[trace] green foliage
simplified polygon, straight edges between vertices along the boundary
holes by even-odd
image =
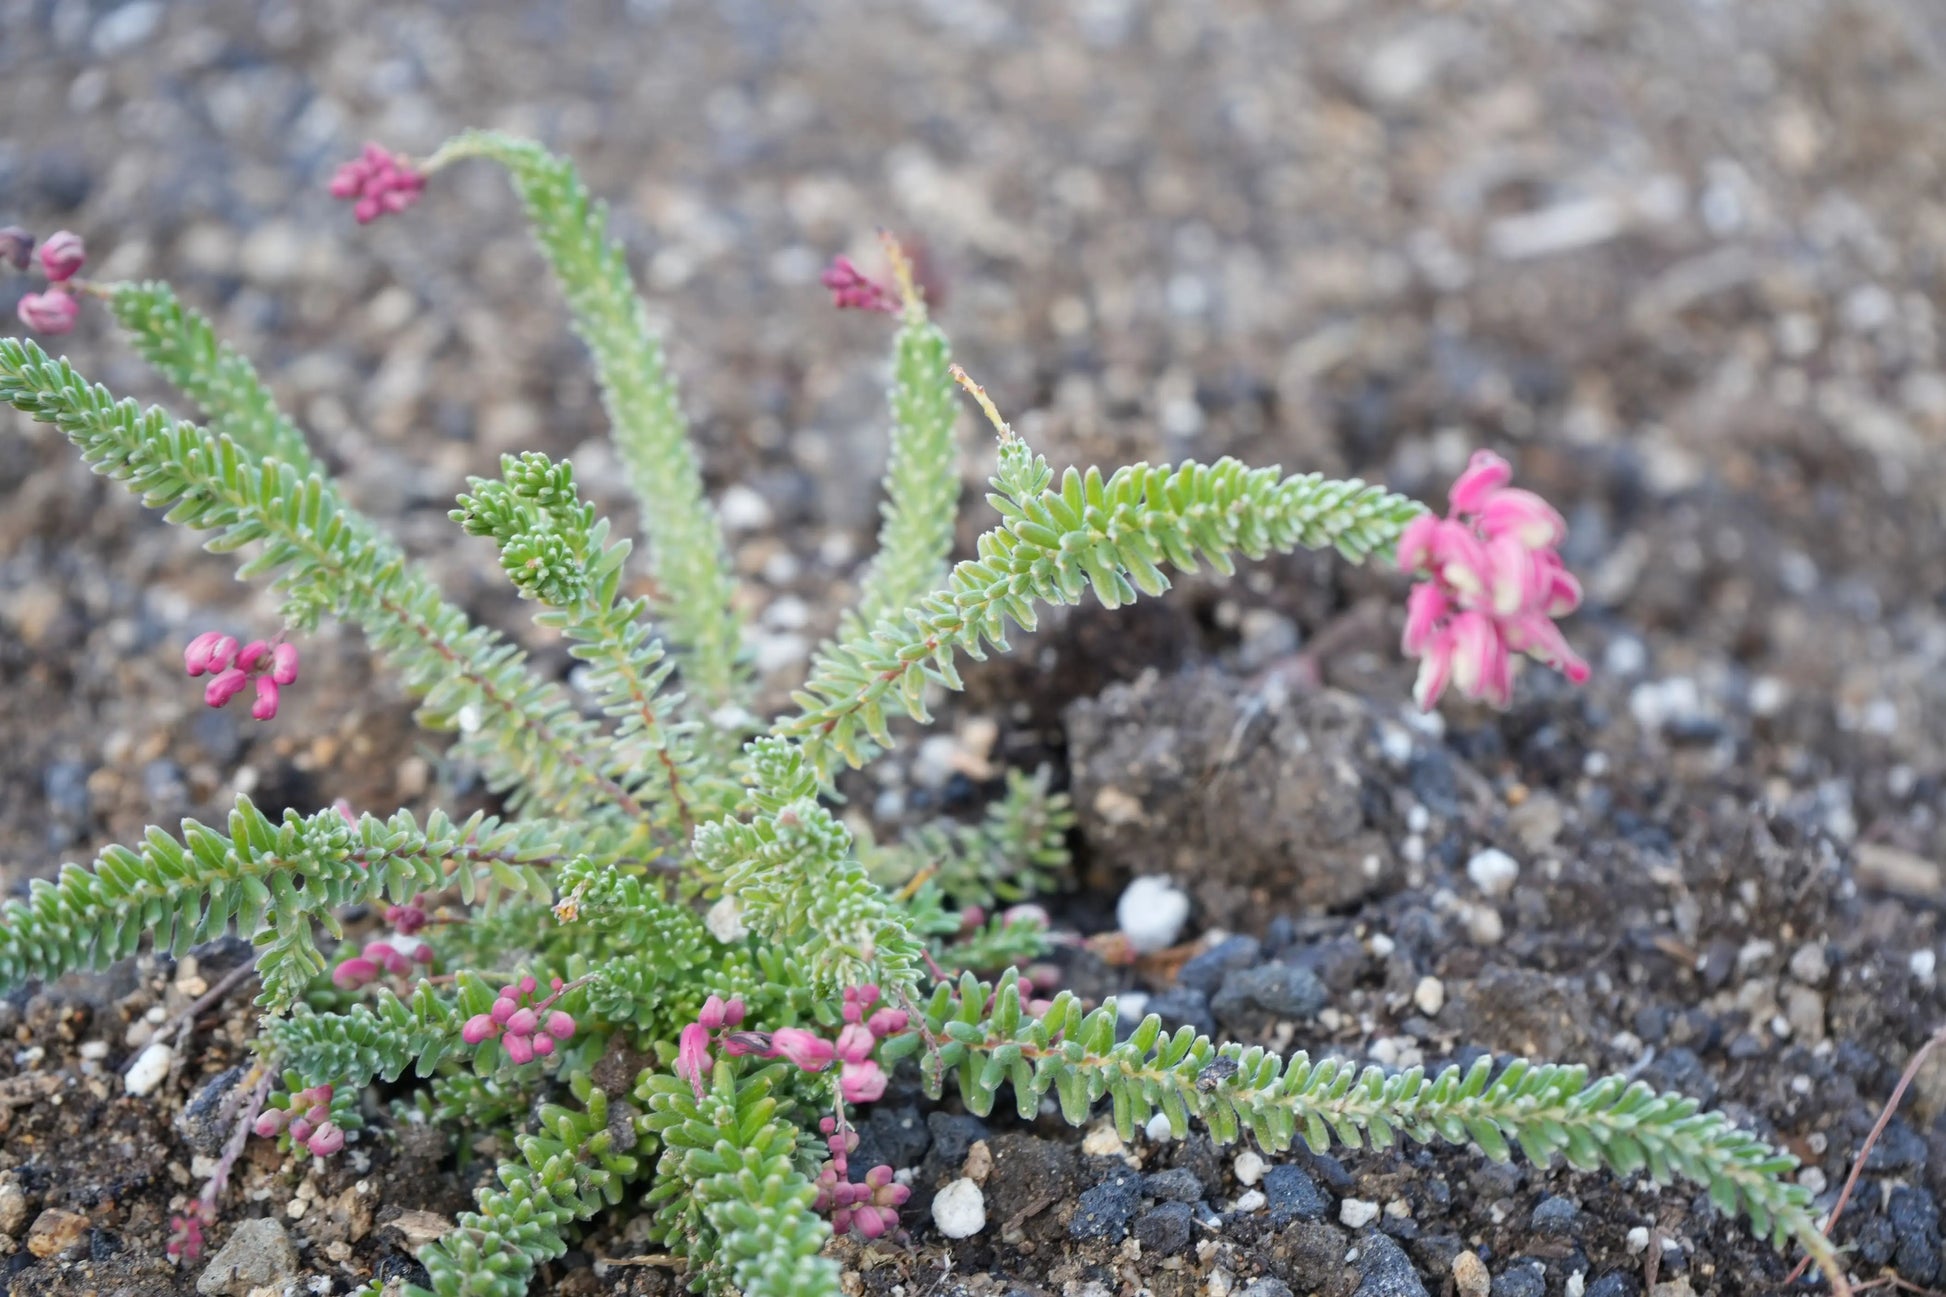
[[[1008,770],[1004,794],[989,805],[982,823],[973,826],[945,819],[912,830],[898,846],[864,852],[868,869],[875,882],[894,890],[917,879],[927,880],[962,909],[975,906],[986,908],[1059,889],[1072,861],[1066,838],[1076,822],[1069,797],[1050,790],[1051,771],[1044,767],[1031,777],[1019,770]]]
[[[579,1110],[551,1103],[540,1109],[541,1132],[518,1137],[519,1159],[498,1168],[499,1187],[482,1188],[477,1195],[479,1211],[460,1214],[456,1228],[420,1254],[437,1297],[522,1297],[538,1265],[566,1253],[563,1228],[620,1202],[625,1185],[639,1173],[639,1160],[617,1146],[609,1115],[607,1096],[580,1073],[570,1079],[573,1097],[584,1106]]]
[[[931,720],[923,699],[927,682],[959,690],[958,653],[983,661],[987,643],[1005,650],[1007,620],[1030,632],[1037,624],[1036,603],[1073,604],[1089,589],[1110,609],[1169,588],[1163,565],[1194,572],[1203,561],[1228,574],[1233,556],[1329,545],[1354,562],[1387,549],[1423,505],[1358,481],[1329,481],[1314,474],[1283,477],[1274,469],[1251,469],[1227,457],[1207,466],[1191,462],[1171,469],[1140,464],[1113,472],[1067,470],[1057,491],[1048,463],[1010,435],[1003,442],[991,502],[1006,521],[980,538],[976,558],[955,565],[946,588],[922,598],[869,631],[821,653],[805,686],[794,696],[801,713],[778,724],[773,733],[797,740],[822,780],[830,778],[839,760],[858,767],[892,742],[886,721],[894,709],[922,722]]]
[[[544,887],[520,863],[551,852],[555,827],[543,822],[509,825],[479,815],[458,826],[436,811],[423,831],[405,810],[384,821],[366,815],[353,824],[330,808],[307,818],[288,811],[278,823],[243,797],[229,815],[227,835],[193,820],[183,821],[179,838],[153,827],[137,847],[110,846],[89,870],[68,864],[55,882],[35,880],[25,901],[9,900],[0,909],[0,985],[56,977],[76,967],[99,968],[136,952],[144,933],[177,955],[226,931],[231,923],[259,948],[260,1002],[273,1011],[286,1010],[325,964],[315,942],[313,923],[341,936],[335,910],[385,897],[398,901],[457,882],[471,898],[483,879],[526,891]]]
[[[958,488],[949,350],[898,260],[906,309],[894,344],[891,451],[879,551],[836,641],[820,651],[792,715],[740,749],[750,697],[725,550],[657,341],[602,211],[566,161],[505,135],[467,133],[426,165],[487,156],[508,169],[598,370],[617,445],[651,540],[652,596],[626,594],[628,547],[579,495],[571,466],[536,453],[503,459],[499,479],[474,479],[452,515],[468,533],[489,538],[539,626],[565,637],[586,702],[531,670],[514,644],[468,621],[377,527],[347,506],[251,367],[162,284],[111,285],[107,296],[137,349],[206,413],[207,429],[113,397],[31,343],[0,338],[0,399],[61,430],[93,467],[223,551],[250,551],[240,574],[273,581],[292,627],[310,628],[327,612],[358,624],[416,697],[428,727],[462,731],[455,751],[481,768],[513,818],[264,814],[240,800],[224,832],[188,821],[178,837],[157,830],[0,906],[0,989],[133,954],[145,933],[176,952],[234,926],[258,947],[267,1016],[258,1047],[296,1090],[328,1080],[343,1128],[356,1131],[362,1087],[413,1072],[428,1083],[400,1106],[411,1118],[472,1127],[474,1148],[517,1149],[455,1229],[422,1256],[439,1296],[512,1297],[568,1245],[569,1232],[643,1181],[655,1238],[686,1261],[693,1287],[748,1297],[829,1297],[839,1290],[813,1183],[823,1145],[799,1137],[833,1101],[832,1076],[719,1055],[701,1093],[671,1074],[681,1032],[711,994],[745,1002],[750,1032],[834,1022],[841,991],[875,981],[895,1005],[919,1000],[927,961],[982,970],[1039,956],[1048,932],[1033,912],[985,913],[1063,882],[1072,811],[1046,777],[1015,775],[980,825],[938,822],[890,846],[858,845],[825,802],[835,775],[891,746],[890,718],[926,720],[925,687],[959,688],[958,657],[1006,646],[1007,622],[1032,630],[1040,607],[1095,596],[1110,608],[1168,588],[1167,572],[1327,544],[1355,562],[1387,551],[1421,506],[1376,487],[1219,462],[1056,474],[1005,428],[990,501],[1002,519],[948,572]],[[1698,1183],[1780,1245],[1794,1238],[1831,1267],[1790,1158],[1690,1101],[1557,1065],[1397,1073],[1163,1033],[1155,1017],[1117,1044],[1113,1004],[1087,1015],[1065,991],[1037,1018],[1023,1006],[1014,974],[992,987],[969,976],[937,987],[916,1025],[879,1046],[882,1061],[915,1053],[935,1095],[952,1075],[969,1109],[989,1112],[1005,1082],[1029,1119],[1049,1093],[1077,1123],[1105,1099],[1125,1134],[1157,1112],[1271,1149],[1432,1139]],[[319,930],[341,937],[340,909],[417,899],[443,912],[425,932],[444,971],[406,989],[323,987]],[[551,1053],[516,1066],[500,1039],[465,1045],[461,1030],[525,973],[556,984],[577,1029]],[[648,1060],[632,1089],[646,1111],[631,1122],[581,1069],[630,1057]]]
[[[1659,1184],[1680,1176],[1706,1187],[1720,1211],[1747,1214],[1757,1232],[1781,1248],[1794,1240],[1820,1259],[1833,1255],[1818,1229],[1810,1192],[1791,1180],[1799,1161],[1692,1100],[1614,1075],[1591,1081],[1585,1067],[1511,1061],[1496,1072],[1491,1057],[1429,1076],[1419,1068],[1388,1074],[1383,1068],[1297,1054],[1287,1061],[1266,1048],[1216,1044],[1185,1026],[1169,1036],[1153,1013],[1118,1044],[1113,1000],[1090,1014],[1065,990],[1038,1017],[1026,1012],[1012,971],[991,985],[965,975],[957,987],[941,982],[907,1048],[927,1046],[921,1061],[929,1092],[936,1096],[950,1074],[971,1112],[990,1112],[1002,1083],[1010,1083],[1022,1118],[1033,1120],[1043,1096],[1053,1091],[1067,1120],[1080,1125],[1105,1096],[1124,1139],[1160,1111],[1180,1138],[1193,1116],[1222,1144],[1248,1133],[1269,1153],[1284,1151],[1298,1138],[1322,1154],[1336,1141],[1351,1147],[1389,1148],[1401,1138],[1473,1145],[1492,1160],[1506,1161],[1515,1145],[1538,1167],[1559,1155],[1580,1170],[1606,1168],[1623,1177],[1645,1171]]]
[[[953,540],[959,490],[954,434],[959,396],[950,373],[951,353],[945,336],[930,320],[908,272],[902,322],[895,339],[889,404],[893,415],[893,433],[885,480],[886,493],[877,551],[865,575],[858,605],[845,615],[839,638],[853,638],[935,587],[944,575]]]
[[[464,729],[464,752],[479,762],[516,811],[598,819],[618,811],[639,819],[643,809],[584,754],[594,727],[574,713],[564,691],[527,671],[521,654],[493,632],[472,625],[393,544],[345,504],[318,475],[301,476],[289,463],[258,458],[234,440],[129,401],[118,401],[31,342],[0,337],[0,399],[63,432],[95,471],[123,483],[149,507],[167,508],[170,522],[215,534],[207,547],[227,552],[254,545],[258,552],[239,569],[244,577],[271,577],[287,597],[287,615],[298,627],[309,626],[326,610],[358,623],[422,702],[418,719],[430,729]]]
[[[592,198],[570,162],[528,141],[477,130],[455,137],[426,164],[429,171],[462,158],[487,157],[505,167],[526,208],[539,245],[567,298],[576,330],[592,353],[626,478],[641,504],[642,522],[651,542],[651,566],[661,591],[655,605],[678,649],[685,687],[699,715],[743,699],[748,681],[739,663],[741,625],[732,603],[734,585],[719,524],[705,498],[701,474],[661,347],[635,288],[622,245],[606,237],[606,205]]]
[[[182,305],[171,286],[155,281],[119,284],[110,296],[111,309],[144,359],[207,414],[212,432],[229,438],[255,459],[279,459],[306,478],[318,468],[303,434],[281,411],[247,359],[219,339],[206,317]]]
[[[717,1062],[709,1086],[699,1097],[687,1083],[666,1075],[645,1073],[635,1093],[647,1110],[640,1124],[663,1141],[656,1186],[643,1201],[655,1211],[651,1237],[690,1263],[691,1288],[716,1294],[742,1293],[744,1297],[834,1297],[839,1291],[837,1266],[818,1254],[831,1230],[811,1209],[817,1191],[802,1170],[791,1103],[775,1092],[788,1072],[778,1063],[742,1075],[736,1059]]]
[[[768,738],[753,741],[746,752],[757,813],[748,820],[723,820],[701,826],[694,839],[695,869],[713,894],[732,897],[744,922],[771,942],[791,951],[805,982],[815,994],[835,997],[846,987],[876,981],[896,988],[916,984],[922,948],[908,923],[852,855],[850,835],[816,796],[817,784],[795,744]]]
[[[462,495],[452,515],[469,534],[490,536],[500,548],[502,568],[522,595],[548,606],[536,622],[567,637],[573,655],[593,668],[586,686],[617,727],[604,741],[603,775],[652,810],[651,823],[687,837],[700,815],[719,816],[736,805],[735,786],[705,769],[694,742],[695,723],[668,719],[681,699],[663,692],[673,667],[649,627],[646,599],[624,597],[621,592],[629,542],[608,543],[609,524],[578,496],[572,466],[532,453],[502,457],[502,480],[469,479],[473,494]]]

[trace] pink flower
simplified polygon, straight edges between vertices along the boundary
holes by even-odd
[[[277,685],[266,676],[255,681],[257,697],[251,708],[253,718],[260,721],[266,721],[274,718],[278,710],[279,692]]]
[[[549,1012],[543,1025],[547,1035],[558,1041],[566,1041],[574,1035],[577,1028],[574,1019],[564,1011],[555,1010]]]
[[[887,1008],[874,1012],[867,1021],[866,1026],[873,1036],[882,1038],[904,1030],[908,1024],[910,1018],[906,1010]]]
[[[354,202],[354,215],[360,224],[366,224],[384,214],[402,212],[415,203],[425,187],[425,178],[402,157],[391,153],[375,143],[367,143],[359,157],[343,164],[333,176],[329,188],[333,197]]]
[[[264,1110],[257,1119],[253,1127],[254,1133],[263,1138],[274,1138],[282,1131],[287,1119],[287,1114],[280,1109],[270,1108]]]
[[[184,663],[187,674],[195,678],[211,671],[220,671],[232,664],[227,660],[216,656],[217,647],[225,637],[219,631],[204,631],[191,640],[184,652]]]
[[[854,1021],[843,1028],[839,1034],[835,1047],[837,1058],[848,1063],[859,1063],[869,1058],[877,1039],[868,1027]]]
[[[24,325],[37,332],[53,335],[65,334],[71,331],[79,315],[79,304],[73,295],[56,286],[41,292],[24,294],[18,301],[17,316]]]
[[[328,1157],[340,1151],[345,1143],[345,1132],[334,1123],[328,1121],[321,1124],[305,1143],[312,1154],[319,1157]]]
[[[85,260],[85,249],[82,237],[70,231],[61,230],[49,237],[40,247],[39,256],[44,273],[51,282],[58,283],[68,280],[79,271]]]
[[[1588,678],[1588,667],[1569,647],[1552,620],[1577,608],[1582,590],[1554,550],[1567,531],[1559,513],[1534,493],[1507,486],[1512,472],[1505,460],[1485,450],[1476,453],[1451,490],[1449,516],[1420,515],[1403,528],[1395,549],[1400,569],[1426,578],[1409,595],[1401,650],[1421,660],[1414,696],[1421,709],[1430,711],[1450,683],[1463,694],[1505,708],[1512,701],[1513,653],[1525,653],[1579,684]]]
[[[295,683],[298,676],[299,652],[295,645],[279,642],[271,651],[271,670],[270,677],[278,686],[286,686]]]
[[[353,956],[342,961],[333,969],[332,983],[342,990],[358,990],[376,980],[381,970],[372,959],[360,956]]]
[[[848,257],[839,254],[821,277],[821,283],[832,292],[834,306],[840,309],[853,309],[897,313],[900,309],[896,294],[863,274]]]
[[[502,1044],[510,1060],[518,1065],[523,1065],[535,1058],[535,1051],[530,1037],[509,1032],[502,1037]]]
[[[505,1025],[519,1009],[518,1001],[503,992],[493,1003],[490,1010],[491,1019],[498,1025]]]
[[[832,1043],[804,1028],[786,1027],[772,1033],[769,1055],[773,1057],[784,1057],[802,1070],[816,1073],[829,1066],[836,1056]]]
[[[462,1029],[461,1035],[464,1042],[469,1045],[477,1046],[492,1038],[499,1031],[499,1026],[489,1014],[476,1014],[467,1020]]]
[[[875,1101],[883,1096],[887,1086],[888,1078],[879,1064],[869,1059],[861,1062],[844,1062],[840,1074],[840,1091],[845,1101],[851,1103],[865,1103]]]
[[[234,666],[223,670],[211,679],[205,689],[205,701],[208,706],[221,707],[245,688],[248,683],[248,675]]]
[[[699,1101],[703,1096],[703,1078],[710,1066],[710,1031],[699,1022],[685,1025],[679,1036],[677,1061],[674,1068],[677,1078],[689,1081]]]
[[[270,645],[262,640],[253,640],[241,648],[237,655],[235,665],[246,672],[254,671],[261,660],[270,653]]]

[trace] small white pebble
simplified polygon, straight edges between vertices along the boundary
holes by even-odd
[[[1165,1142],[1173,1139],[1173,1130],[1166,1114],[1158,1112],[1151,1117],[1145,1127],[1145,1134],[1151,1142]]]
[[[967,1178],[960,1178],[945,1187],[934,1199],[932,1213],[934,1224],[945,1237],[955,1239],[967,1238],[981,1231],[986,1225],[984,1194],[979,1185]]]
[[[1138,991],[1118,992],[1115,998],[1118,1021],[1130,1024],[1139,1024],[1145,1016],[1150,997],[1147,993]]]
[[[1345,1226],[1356,1229],[1366,1227],[1379,1217],[1381,1209],[1378,1203],[1372,1201],[1353,1198],[1347,1198],[1340,1204],[1340,1220]]]
[[[1564,1287],[1565,1297],[1584,1297],[1586,1285],[1585,1276],[1585,1271],[1577,1270],[1570,1274]]]
[[[1496,848],[1487,848],[1473,855],[1467,862],[1466,873],[1483,894],[1493,897],[1503,896],[1511,891],[1519,876],[1520,866],[1509,854]]]
[[[92,1040],[83,1043],[78,1050],[79,1058],[90,1061],[100,1061],[106,1057],[110,1048],[108,1042],[101,1040]]]
[[[720,499],[718,512],[724,526],[732,532],[757,530],[767,527],[772,520],[772,511],[763,497],[750,487],[737,483],[727,488]]]
[[[1166,877],[1147,876],[1132,880],[1119,899],[1116,912],[1118,925],[1133,949],[1139,953],[1151,953],[1166,949],[1175,943],[1189,917],[1190,903],[1188,896]]]
[[[300,1219],[306,1214],[309,1204],[309,1200],[301,1197],[293,1197],[286,1206],[286,1212],[291,1219]]]
[[[1405,1198],[1395,1198],[1384,1205],[1384,1213],[1387,1217],[1397,1220],[1409,1219],[1412,1215],[1412,1206]]]
[[[1126,1151],[1126,1147],[1112,1124],[1104,1124],[1096,1127],[1088,1132],[1082,1143],[1082,1152],[1092,1157],[1118,1157]]]
[[[148,1045],[129,1068],[124,1077],[125,1093],[136,1096],[146,1096],[158,1088],[167,1076],[173,1061],[173,1051],[167,1043],[157,1041]]]
[[[1490,1273],[1477,1254],[1469,1250],[1463,1249],[1455,1254],[1451,1266],[1456,1291],[1462,1297],[1488,1297],[1491,1285]]]
[[[1824,1192],[1828,1186],[1828,1179],[1820,1168],[1813,1166],[1804,1167],[1798,1174],[1797,1183],[1815,1196]]]
[[[159,1025],[167,1020],[167,1011],[163,1005],[157,1004],[149,1008],[144,1015],[144,1020],[152,1024]]]
[[[1392,938],[1382,933],[1375,933],[1369,938],[1368,945],[1371,953],[1378,958],[1387,958],[1395,951],[1396,945]]]
[[[1647,1249],[1649,1241],[1649,1229],[1645,1226],[1638,1226],[1631,1229],[1625,1237],[1625,1249],[1631,1255],[1639,1255]]]
[[[747,926],[743,923],[739,905],[733,897],[725,895],[709,908],[705,916],[706,928],[720,942],[730,944],[743,940],[748,934]]]
[[[1413,998],[1416,1007],[1428,1017],[1438,1016],[1445,1002],[1445,989],[1441,980],[1432,976],[1421,977],[1415,988]]]
[[[1267,1170],[1267,1166],[1262,1157],[1253,1151],[1246,1150],[1238,1155],[1233,1164],[1235,1174],[1239,1182],[1246,1186],[1254,1186],[1260,1181]]]
[[[1931,948],[1923,948],[1913,952],[1909,957],[1908,965],[1911,975],[1917,980],[1930,982],[1934,976],[1936,968],[1936,954]]]
[[[1244,1213],[1252,1213],[1262,1209],[1267,1205],[1267,1196],[1262,1190],[1252,1189],[1239,1196],[1235,1204],[1235,1210]]]
[[[1477,945],[1488,946],[1497,945],[1504,937],[1505,931],[1504,922],[1496,909],[1486,905],[1474,905],[1467,908],[1466,923],[1469,939]]]

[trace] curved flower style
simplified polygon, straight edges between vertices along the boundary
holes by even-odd
[[[1398,568],[1427,578],[1410,592],[1402,650],[1422,660],[1414,692],[1419,708],[1430,711],[1450,682],[1463,694],[1505,708],[1511,701],[1514,653],[1525,653],[1580,684],[1588,678],[1590,668],[1569,646],[1553,621],[1578,607],[1582,590],[1555,550],[1567,531],[1562,516],[1535,493],[1508,486],[1512,470],[1503,458],[1484,450],[1476,452],[1449,494],[1450,510],[1444,519],[1424,514],[1407,524],[1397,544]]]

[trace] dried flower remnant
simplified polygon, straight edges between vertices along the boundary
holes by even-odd
[[[898,294],[862,273],[848,256],[838,255],[820,277],[820,282],[831,291],[835,308],[896,313],[901,309]]]
[[[1511,703],[1514,653],[1525,653],[1578,683],[1586,681],[1590,668],[1568,645],[1553,621],[1578,607],[1582,590],[1555,550],[1567,530],[1559,513],[1534,493],[1509,486],[1511,466],[1492,452],[1478,451],[1451,490],[1447,518],[1424,514],[1405,525],[1396,545],[1399,569],[1425,577],[1410,593],[1402,651],[1422,660],[1414,696],[1421,709],[1430,710],[1450,683],[1464,695],[1504,708]]]

